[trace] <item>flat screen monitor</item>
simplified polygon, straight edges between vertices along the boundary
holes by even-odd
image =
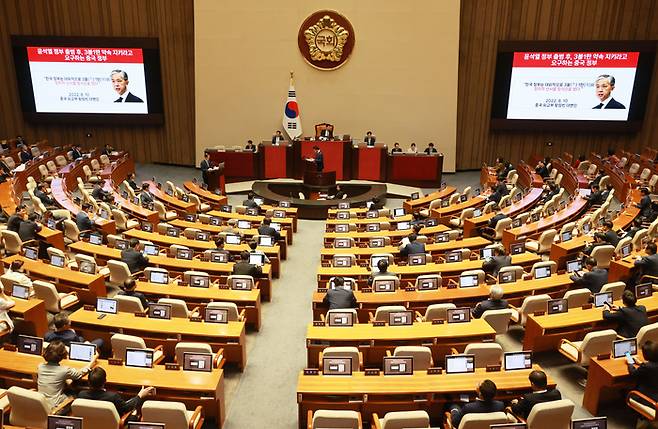
[[[520,254],[525,252],[525,243],[514,243],[510,245],[510,252],[513,256],[514,255]]]
[[[249,229],[251,228],[251,224],[250,221],[246,220],[238,220],[237,225],[238,228],[241,229]]]
[[[102,313],[112,314],[116,314],[118,310],[117,303],[116,299],[105,298],[101,298],[97,298],[96,311]]]
[[[282,224],[277,222],[272,222],[270,225],[275,231],[280,232],[281,232],[282,226]]]
[[[96,265],[94,262],[83,260],[81,260],[79,264],[79,271],[86,274],[95,274],[96,272]]]
[[[604,292],[602,293],[598,293],[594,295],[594,303],[595,307],[603,307],[607,301],[611,306],[613,302],[613,296],[612,292]]]
[[[632,243],[629,243],[622,246],[621,251],[621,255],[622,257],[626,257],[630,255],[632,250]]]
[[[348,202],[339,202],[338,205],[338,209],[349,209],[350,207],[350,203]]]
[[[157,284],[162,284],[164,285],[169,283],[169,277],[168,272],[162,271],[150,271],[149,274],[149,282]]]
[[[239,245],[241,242],[241,238],[239,235],[235,234],[226,234],[225,239],[226,244],[237,245]]]
[[[322,366],[323,369],[322,374],[326,376],[345,375],[349,376],[352,375],[352,357],[335,357],[323,357],[323,361]]]
[[[164,423],[160,423],[138,422],[127,422],[127,424],[126,429],[165,429],[165,425]]]
[[[210,277],[206,275],[190,275],[189,279],[189,283],[191,287],[209,288],[210,282]]]
[[[440,233],[435,235],[435,242],[440,243],[448,242],[450,239],[450,237],[449,233]]]
[[[538,222],[541,216],[542,215],[538,212],[534,212],[536,213],[532,213],[530,217],[532,222]]]
[[[171,227],[173,228],[167,228],[166,232],[167,236],[172,237],[179,237],[181,232],[179,228],[175,228]]]
[[[336,213],[336,218],[340,220],[346,220],[350,218],[350,212],[348,211],[340,211]]]
[[[143,253],[148,256],[157,256],[159,253],[159,247],[158,245],[150,244],[145,244],[143,249]]]
[[[607,429],[607,417],[592,417],[594,418],[589,418],[572,420],[572,429]]]
[[[371,238],[369,241],[369,247],[372,248],[377,248],[384,247],[385,245],[385,239],[383,238]]]
[[[459,307],[461,308],[447,309],[447,323],[460,323],[469,322],[471,314],[470,312],[470,308],[466,307]]]
[[[48,418],[47,429],[83,429],[83,418],[79,417],[75,417],[54,415],[49,415]]]
[[[93,233],[91,234],[89,234],[89,243],[96,245],[102,245],[103,240],[102,239],[102,235]]]
[[[210,253],[210,260],[211,262],[220,263],[224,263],[228,262],[228,253],[221,251],[213,251],[211,252]]]
[[[286,208],[290,208],[291,206],[291,202],[289,201],[280,201],[279,203],[279,207]]]
[[[512,271],[507,271],[503,272],[499,272],[499,282],[500,284],[511,283],[516,281],[516,272]]]
[[[213,356],[211,353],[183,352],[183,370],[189,371],[212,372],[213,366]]]
[[[492,258],[494,249],[490,247],[486,247],[486,248],[481,249],[480,254],[481,259]]]
[[[154,351],[149,349],[130,348],[126,348],[125,355],[125,365],[129,367],[152,368],[153,362]]]
[[[142,222],[141,225],[141,230],[142,230],[146,232],[153,232],[153,224],[149,222]]]
[[[377,210],[371,210],[366,212],[366,218],[372,219],[374,218],[378,218],[379,216],[379,211]]]
[[[541,267],[539,267],[535,268],[533,277],[536,279],[540,279],[547,278],[551,276],[551,267],[545,266]]]
[[[78,361],[91,362],[96,352],[96,345],[89,343],[71,342],[69,345],[69,359]]]
[[[249,263],[255,265],[259,266],[263,266],[265,262],[265,255],[261,254],[251,253],[249,255]]]
[[[220,211],[226,213],[231,213],[232,211],[232,206],[230,205],[223,205],[222,207],[221,205]]]
[[[352,243],[352,240],[348,238],[336,238],[334,241],[334,247],[337,248],[350,248]]]
[[[405,215],[405,211],[404,208],[395,208],[393,211],[393,217],[395,218],[400,217]]]
[[[561,242],[566,242],[572,239],[572,235],[571,231],[566,231],[561,234]]]
[[[11,292],[11,296],[16,298],[25,299],[25,300],[29,299],[31,288],[28,287],[17,283],[13,283],[12,286]]]
[[[128,247],[128,242],[125,240],[121,239],[117,239],[116,241],[115,239],[115,248],[121,250],[126,250]]]
[[[430,218],[425,221],[425,226],[428,227],[433,227],[438,225],[439,224],[439,220],[435,218]]]
[[[482,214],[482,209],[478,208],[473,210],[473,217],[480,217]]]
[[[388,357],[384,357],[384,375],[413,375],[413,357],[390,357],[386,356]]]
[[[258,246],[272,247],[274,244],[274,238],[271,236],[262,235],[258,237]]]
[[[148,314],[149,318],[158,319],[163,319],[167,320],[171,318],[171,305],[169,304],[150,303],[148,307]]]
[[[57,229],[57,222],[55,219],[51,218],[49,218],[47,222],[47,227],[50,229]]]
[[[228,323],[228,309],[214,308],[206,307],[204,317],[205,322],[212,323]]]
[[[375,278],[373,282],[373,290],[376,292],[394,292],[395,290],[395,281],[391,279],[379,279]]]
[[[631,339],[618,340],[613,342],[613,358],[622,358],[628,353],[631,355],[637,355],[637,338],[629,338]]]
[[[329,322],[329,326],[353,326],[354,322],[354,313],[350,312],[329,312],[328,315]]]
[[[588,222],[587,222],[582,225],[582,231],[584,234],[588,234],[590,232],[591,228],[591,224]]]
[[[452,252],[446,253],[446,258],[445,256],[446,261],[451,263],[454,262],[459,262],[463,259],[462,258],[463,255],[461,251],[456,251]]]
[[[32,260],[38,260],[38,251],[36,248],[28,247],[24,247],[24,256],[29,259]]]
[[[468,197],[467,195],[463,194],[461,196],[460,194],[459,201],[462,202],[463,202],[467,201]]]
[[[185,220],[188,222],[196,222],[196,215],[193,213],[188,213],[186,214],[185,215]]]
[[[523,219],[518,218],[514,219],[511,226],[513,227],[511,228],[516,228],[521,226],[522,224],[522,220]]]
[[[554,314],[564,313],[568,311],[568,301],[565,299],[552,299],[547,302],[547,314],[551,315]]]
[[[43,348],[43,339],[38,337],[22,335],[18,335],[17,342],[17,351],[23,353],[35,355],[41,355]]]
[[[109,219],[110,215],[108,211],[101,209],[99,214],[101,218],[106,220]]]
[[[397,225],[397,230],[407,230],[411,229],[411,223],[407,221],[402,221],[404,222],[398,222]]]
[[[333,289],[342,288],[346,290],[353,290],[353,288],[354,284],[352,280],[348,278],[343,278],[343,285],[341,286],[337,286],[335,280],[335,278],[331,278],[328,283],[330,288]]]
[[[286,211],[284,210],[273,210],[272,215],[273,218],[285,218],[286,216]]]
[[[255,203],[259,206],[263,205],[264,203],[264,199],[260,197],[255,197],[254,200]]]
[[[413,254],[408,256],[408,263],[410,266],[425,265],[427,262],[427,255],[425,254]]]
[[[450,206],[450,201],[447,199],[443,199],[441,202],[441,208],[446,208]]]
[[[519,352],[506,352],[504,355],[504,370],[511,370],[532,369],[532,353],[529,351],[521,351]]]
[[[139,196],[135,196],[132,201],[134,205],[138,205],[139,207],[140,203],[140,199]],[[147,205],[147,203],[144,204]]]
[[[382,226],[378,223],[370,223],[366,225],[366,230],[369,232],[376,232],[380,231],[381,227]]]
[[[221,225],[221,218],[215,216],[211,216],[209,221],[210,225],[214,226],[218,226]]]
[[[644,284],[640,284],[636,285],[635,290],[635,294],[638,300],[639,299],[644,298],[651,297],[653,292],[653,285],[650,283],[642,283]]]
[[[475,275],[461,275],[459,278],[459,286],[460,288],[464,288],[477,287],[479,283],[477,274],[473,274]]]
[[[388,261],[389,260],[388,256],[384,256],[386,255],[382,256],[372,256],[370,260],[370,265],[372,269],[377,268],[377,266],[380,260],[384,260]]]
[[[581,271],[582,269],[582,261],[580,260],[572,260],[567,262],[566,267],[566,271],[570,273],[573,272]]]
[[[448,374],[454,374],[471,373],[475,371],[475,356],[468,354],[463,354],[459,355],[447,355],[445,359],[446,360],[445,365],[447,375]]]
[[[389,326],[407,326],[413,324],[413,311],[409,310],[408,311],[394,312],[389,312]]]
[[[439,287],[439,278],[435,277],[429,277],[427,278],[418,278],[417,283],[417,289],[420,291],[437,290]]]
[[[416,200],[420,198],[420,193],[418,192],[412,192],[410,198],[411,196],[411,200]]]
[[[231,284],[231,289],[236,290],[251,290],[252,288],[252,282],[246,279],[237,278],[233,278]]]
[[[62,256],[56,254],[52,254],[50,258],[51,265],[57,267],[61,268],[64,267],[65,263],[65,258]]]
[[[342,233],[347,233],[349,230],[349,225],[345,224],[336,224],[335,227],[335,232]]]
[[[179,249],[176,249],[176,259],[192,260],[193,258],[193,253],[191,249],[182,248],[177,248]]]
[[[202,231],[198,231],[195,235],[195,239],[201,241],[209,241],[210,237],[210,235],[208,232]]]

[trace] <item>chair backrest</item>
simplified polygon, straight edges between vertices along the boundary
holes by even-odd
[[[42,178],[45,178],[49,176],[49,172],[46,166],[42,164],[41,163],[38,167],[38,169],[42,176]]]
[[[597,168],[596,164],[588,164],[588,166],[587,175],[592,176],[597,172]]]
[[[626,237],[620,240],[615,248],[614,253],[619,256],[621,255],[621,251],[623,247],[630,243],[632,243],[632,238],[630,237]]]
[[[480,413],[469,413],[463,416],[458,429],[489,429],[492,424],[503,424],[509,422],[507,414],[501,411],[502,412]]]
[[[547,302],[551,299],[550,295],[546,294],[540,294],[542,295],[530,296],[526,297],[523,302],[519,311],[521,317],[520,320],[521,324],[524,325],[528,315],[537,312],[547,312]]]
[[[541,234],[538,240],[539,248],[538,252],[541,253],[545,252],[549,250],[552,244],[557,233],[556,229],[548,229]]]
[[[111,342],[113,357],[124,360],[125,358],[126,347],[127,348],[147,349],[146,345],[144,341],[141,337],[123,334],[114,334],[111,338]]]
[[[645,342],[650,340],[655,343],[658,342],[658,322],[647,325],[640,328],[636,336],[637,342],[638,347],[641,347]]]
[[[389,321],[389,314],[393,312],[402,312],[407,310],[405,306],[401,305],[393,305],[389,306],[381,306],[377,308],[374,316],[376,321],[380,321],[387,322]]]
[[[518,265],[515,266],[511,265],[513,266],[508,266],[500,268],[499,273],[514,272],[515,278],[515,279],[519,280],[523,277],[524,271],[523,267]]]
[[[87,180],[92,176],[92,172],[88,165],[83,165],[83,167],[82,168]]]
[[[134,313],[139,312],[144,312],[145,310],[139,298],[132,296],[120,295],[118,294],[113,297],[117,302],[117,310],[120,312]]]
[[[312,424],[312,429],[334,428],[339,429],[361,429],[362,427],[361,416],[359,412],[350,410],[317,410],[313,413]]]
[[[502,239],[503,233],[507,228],[508,230],[513,222],[513,219],[509,218],[503,218],[497,222],[495,229],[495,234],[493,239],[498,240]]]
[[[620,300],[624,291],[626,287],[626,283],[619,281],[613,282],[603,285],[600,291],[601,293],[606,292],[613,292],[613,300]]]
[[[48,161],[47,161],[46,165],[49,172],[50,173],[52,174],[56,174],[57,172],[57,168],[55,164],[52,160]]]
[[[640,176],[640,180],[647,180],[651,174],[651,170],[648,168],[644,168],[641,173]]]
[[[216,309],[223,309],[227,310],[227,315],[228,321],[238,321],[239,317],[239,313],[238,308],[236,304],[232,302],[211,302],[207,304],[207,308]]]
[[[495,330],[497,335],[505,334],[508,331],[511,318],[513,313],[513,309],[500,309],[498,310],[488,310],[483,313],[482,318],[484,320]]]
[[[615,247],[611,245],[601,245],[603,246],[598,246],[594,248],[591,253],[591,257],[595,259],[597,263],[597,268],[609,268],[611,260],[615,250]]]
[[[117,227],[121,229],[127,229],[127,223],[128,219],[126,215],[120,210],[116,209],[112,209],[114,210],[111,210],[112,215]]]
[[[160,298],[158,301],[159,304],[167,304],[171,305],[171,317],[180,318],[189,318],[190,313],[188,309],[185,301],[181,299],[167,298]]]
[[[426,321],[431,321],[435,319],[447,320],[447,310],[456,308],[456,305],[453,303],[439,303],[437,304],[430,304],[427,308],[425,312],[424,319]]]
[[[567,399],[552,401],[536,404],[532,408],[527,420],[528,427],[534,429],[566,429],[570,428],[572,415],[575,407],[573,402]]]
[[[16,167],[16,164],[13,158],[8,156],[3,158],[3,161],[11,171],[12,170]]]
[[[612,343],[618,337],[615,331],[611,329],[606,330],[589,332],[583,340],[580,351],[581,353],[581,359],[579,363],[582,365],[588,365],[591,357],[594,357],[601,354],[611,353],[612,347]]]
[[[16,386],[11,386],[7,391],[8,398],[11,409],[9,419],[10,424],[14,426],[38,428],[47,428],[47,418],[50,413],[50,408],[44,395],[36,391],[23,388]]]
[[[322,357],[348,357],[352,358],[352,371],[358,371],[361,367],[363,362],[361,354],[357,347],[353,346],[336,346],[325,348],[322,352]]]
[[[425,346],[399,346],[395,348],[393,355],[397,357],[413,357],[413,367],[414,371],[419,370],[427,370],[427,368],[433,367],[433,363],[431,349]]]
[[[56,288],[53,284],[43,281],[39,280],[35,280],[33,283],[33,288],[35,293],[35,297],[44,301],[45,305],[47,311],[54,313],[58,313],[61,311],[60,302],[60,298]]]
[[[568,303],[568,308],[578,308],[588,303],[591,297],[591,291],[586,288],[576,289],[567,291],[563,297]]]
[[[82,417],[84,422],[93,422],[94,429],[119,429],[121,418],[118,413],[116,407],[112,402],[106,401],[83,399],[78,398],[74,400],[71,406],[72,415],[76,417]]]
[[[331,310],[328,310],[325,317],[325,320],[329,321],[331,313],[351,313],[352,315],[352,319],[354,323],[358,323],[358,320],[357,313],[356,309],[335,309]]]
[[[475,355],[475,364],[477,368],[485,368],[489,365],[500,365],[503,357],[503,350],[501,345],[491,342],[493,343],[476,343],[468,344],[465,348],[464,354],[471,354]]]
[[[179,365],[183,365],[184,359],[184,353],[208,353],[213,354],[212,349],[210,345],[206,343],[190,342],[178,342],[175,347],[175,355],[176,361]]]
[[[100,162],[104,165],[108,165],[110,164],[110,160],[108,156],[105,154],[101,154],[100,157]]]
[[[632,240],[633,246],[636,251],[638,251],[642,249],[642,240],[646,237],[648,236],[648,229],[644,228],[637,231],[637,233],[633,236]]]
[[[454,192],[449,198],[449,205],[451,205],[455,204],[459,202],[460,194],[459,192]]]
[[[93,158],[90,163],[91,164],[91,168],[96,171],[100,170],[101,168],[99,161],[97,159]]]
[[[477,275],[478,277],[478,283],[482,285],[485,281],[486,275],[483,269],[476,269],[474,270],[467,270],[462,272],[461,275],[465,276],[470,275]]]
[[[382,421],[382,429],[394,429],[417,428],[430,428],[429,416],[427,412],[422,410],[418,410],[416,411],[405,411],[387,412]]]
[[[150,400],[145,402],[142,407],[142,420],[144,421],[160,423],[165,423],[166,428],[187,428],[189,423],[186,411],[185,404],[180,402],[160,401],[154,401]]]
[[[125,262],[112,260],[107,260],[107,266],[110,272],[110,277],[109,281],[113,283],[123,283],[127,279],[131,277],[130,270],[128,266]]]
[[[441,206],[442,199],[440,198],[430,201],[429,210],[436,209],[440,208]]]
[[[251,285],[251,289],[255,287],[255,282],[253,277],[248,275],[229,275],[227,278],[227,284],[229,287],[233,287],[234,283],[237,281],[246,281],[248,285],[249,284]]]
[[[66,237],[67,238],[71,240],[76,242],[79,241],[79,236],[80,232],[75,222],[71,220],[67,219],[66,218],[63,222],[64,228],[64,233]]]
[[[156,200],[156,201],[153,202],[154,211],[155,210],[158,214],[161,220],[166,220],[166,211],[165,207],[161,202]]]
[[[465,195],[467,199],[471,197],[471,190],[472,190],[471,186],[466,186],[462,192],[462,195]]]
[[[5,250],[10,253],[15,254],[21,253],[22,249],[22,241],[17,233],[13,231],[5,230],[1,230],[0,233],[4,242]]]

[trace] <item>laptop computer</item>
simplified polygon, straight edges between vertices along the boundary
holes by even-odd
[[[572,261],[567,261],[566,266],[566,271],[570,273],[575,272],[581,271],[582,269],[582,261],[580,260],[570,260]]]
[[[193,258],[193,251],[190,249],[186,249],[178,248],[176,251],[176,259],[192,260]]]
[[[239,245],[241,242],[241,238],[239,235],[235,234],[226,234],[225,237],[225,242],[226,244]]]
[[[373,281],[373,288],[374,292],[394,292],[395,290],[395,281],[393,280],[385,279],[383,280],[375,278]]]
[[[404,222],[398,222],[397,225],[397,230],[407,230],[411,229],[411,223],[407,221],[402,221]]]
[[[540,279],[547,278],[551,276],[551,267],[546,266],[544,267],[539,267],[535,268],[534,273],[533,275],[534,279]]]
[[[635,286],[635,294],[637,299],[651,297],[653,293],[653,285],[650,283],[642,283],[644,284],[639,284]]]
[[[334,241],[334,247],[337,248],[350,248],[353,241],[348,238],[336,238]]]
[[[521,242],[522,243],[514,243],[510,245],[510,253],[513,255],[520,254],[525,252],[525,243]]]
[[[264,236],[262,235],[258,237],[258,246],[272,247],[274,244],[274,238],[271,236]]]
[[[117,303],[116,299],[105,298],[101,298],[97,298],[96,311],[101,313],[112,314],[116,314],[118,310]]]
[[[508,271],[504,272],[499,272],[498,281],[501,284],[511,283],[516,281],[516,273],[513,271]]]
[[[427,262],[427,255],[425,254],[413,254],[408,256],[408,265],[413,266],[421,265],[425,265]]]
[[[81,272],[87,274],[96,274],[96,265],[94,262],[83,260],[81,260],[78,268],[80,273]]]
[[[158,245],[150,244],[145,244],[143,248],[143,254],[147,255],[148,256],[157,256],[159,253],[159,247]]]
[[[259,266],[263,266],[265,262],[265,255],[261,254],[251,253],[249,255],[249,263],[255,265]]]
[[[403,216],[406,214],[404,208],[395,208],[393,211],[393,218],[395,218]]]
[[[375,248],[384,247],[385,245],[385,239],[380,237],[376,237],[378,238],[371,238],[369,241],[369,247],[371,248]]]
[[[631,339],[617,340],[613,342],[613,358],[620,358],[625,357],[626,353],[628,353],[631,355],[637,355],[637,338],[629,338]]]
[[[611,306],[613,301],[613,296],[612,292],[605,292],[601,293],[598,293],[594,295],[594,306],[597,307],[603,307],[607,301]]]

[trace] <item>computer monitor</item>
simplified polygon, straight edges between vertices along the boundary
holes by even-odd
[[[166,233],[167,236],[172,237],[179,237],[181,232],[179,228],[169,227],[171,228],[167,228]]]
[[[173,190],[171,189],[166,189],[166,192],[165,190],[166,195],[171,196],[173,196]]]
[[[12,286],[11,292],[11,296],[16,298],[28,300],[29,299],[31,288],[28,287],[17,283],[13,283]]]
[[[554,314],[564,313],[568,311],[568,301],[565,299],[552,299],[547,301],[547,314],[551,315]]]
[[[335,228],[335,232],[342,233],[350,232],[349,231],[349,225],[345,224],[336,224],[334,230]]]
[[[571,231],[566,231],[561,234],[561,242],[566,242],[572,239],[572,235]]]
[[[238,229],[249,229],[251,228],[251,224],[250,221],[246,220],[238,220],[237,225]]]
[[[510,245],[510,253],[513,255],[520,254],[525,252],[525,243],[521,242],[522,243],[514,243]]]
[[[353,290],[354,285],[351,279],[345,278],[343,280],[343,285],[341,286],[337,286],[333,277],[329,281],[328,285],[331,289],[335,289],[340,288],[347,290]]]
[[[384,375],[413,375],[413,357],[390,357],[386,356],[388,357],[384,357]]]
[[[189,280],[189,285],[192,287],[209,288],[210,282],[210,277],[206,275],[190,275]]]
[[[416,200],[420,198],[420,193],[418,192],[412,192],[410,196],[411,200]]]
[[[38,250],[35,248],[29,247],[25,247],[23,248],[24,252],[24,256],[29,259],[34,260],[38,260]]]
[[[613,342],[613,358],[620,358],[624,357],[629,352],[632,356],[637,354],[637,338],[629,338],[631,339],[618,340]]]
[[[211,216],[209,221],[210,225],[214,226],[218,226],[221,225],[221,217]]]
[[[96,311],[101,313],[116,314],[118,310],[117,303],[116,299],[105,298],[101,298],[97,298]]]
[[[370,259],[370,264],[371,268],[377,268],[377,266],[380,260],[384,260],[388,261],[388,256],[372,256]]]
[[[205,322],[212,323],[228,323],[228,309],[214,308],[206,307],[204,317]]]
[[[69,359],[78,361],[91,362],[96,352],[96,345],[91,343],[71,342],[69,345]]]
[[[448,242],[450,239],[450,237],[449,233],[440,233],[435,235],[435,242],[440,243]]]
[[[371,210],[366,212],[366,218],[372,219],[373,218],[378,218],[379,216],[379,211],[377,210]]]
[[[653,287],[652,283],[642,283],[644,284],[639,284],[635,286],[635,294],[637,299],[651,297],[653,292]]]
[[[139,196],[135,196],[134,198],[133,196],[133,201],[132,201],[134,205],[140,205],[140,200]]]
[[[51,254],[50,261],[53,266],[61,268],[64,267],[65,263],[65,258],[62,256],[55,254]]]
[[[604,292],[602,293],[598,293],[594,295],[594,303],[595,307],[603,307],[607,301],[611,306],[613,302],[613,296],[612,292]]]
[[[195,239],[201,241],[209,241],[210,237],[210,235],[208,232],[204,231],[197,231],[195,235]]]
[[[551,276],[551,267],[547,266],[541,266],[543,267],[539,267],[535,268],[534,273],[533,275],[534,279],[540,279],[547,278]]]
[[[514,271],[507,271],[503,272],[499,272],[498,281],[501,284],[511,283],[516,281],[516,272]]]
[[[41,355],[43,348],[43,339],[38,337],[23,335],[18,335],[17,342],[17,351],[22,353],[36,355]]]
[[[273,210],[272,215],[273,218],[285,218],[286,216],[286,211],[284,210]]]
[[[165,425],[164,423],[160,423],[138,422],[127,422],[127,424],[126,429],[165,429]]]
[[[99,212],[100,217],[106,220],[109,219],[110,215],[108,211],[103,209],[102,208]]]
[[[255,265],[259,266],[263,266],[265,262],[265,255],[261,254],[251,253],[249,255],[249,263]]]
[[[449,207],[450,203],[449,199],[443,199],[441,202],[441,208],[444,208]]]
[[[462,257],[463,255],[461,251],[452,251],[454,252],[450,252],[446,253],[445,258],[446,262],[458,262],[462,261]]]
[[[148,256],[157,256],[159,253],[159,247],[158,245],[150,244],[145,244],[143,249],[143,253]]]
[[[47,227],[50,229],[57,229],[57,221],[53,218],[49,218],[47,222]]]
[[[572,420],[572,429],[607,429],[607,417],[592,417],[594,418],[589,418]]]
[[[480,217],[482,214],[482,209],[478,208],[475,208],[473,212],[473,217]]]
[[[588,222],[587,222],[582,225],[582,232],[585,234],[589,233],[591,229],[591,224]]]
[[[461,275],[459,278],[459,287],[461,288],[465,288],[476,287],[479,285],[479,281],[477,273],[472,275]]]
[[[254,200],[255,203],[259,206],[263,205],[264,203],[264,199],[260,197],[255,197]]]
[[[141,229],[146,232],[152,232],[153,230],[153,224],[149,222],[142,222],[141,225]]]
[[[83,260],[81,260],[78,268],[80,273],[81,272],[87,274],[96,274],[96,265],[94,262]]]
[[[437,290],[439,287],[439,279],[436,277],[429,277],[427,278],[418,278],[417,281],[417,289],[420,291]]]
[[[48,420],[47,429],[83,429],[83,418],[79,417],[75,417],[54,415],[49,415]]]
[[[189,371],[212,372],[213,366],[213,356],[211,353],[191,352],[183,352],[183,370]]]
[[[380,231],[381,227],[382,226],[378,223],[370,223],[366,225],[366,230],[369,232],[376,232]]]
[[[470,312],[470,308],[466,307],[458,307],[460,308],[448,309],[447,312],[447,323],[459,323],[470,322],[470,318],[471,314]]]
[[[235,245],[239,245],[241,242],[241,238],[239,235],[235,234],[226,234],[225,237],[225,243],[228,244]]]
[[[192,213],[188,213],[186,214],[185,215],[185,220],[188,222],[196,222],[196,214]]]
[[[468,197],[469,196],[465,194],[461,194],[463,195],[460,195],[459,200],[460,202],[464,202],[467,201]]]
[[[162,284],[164,285],[169,283],[169,277],[168,272],[155,270],[149,272],[149,282],[157,284]]]
[[[396,208],[394,209],[393,210],[393,217],[395,218],[403,216],[406,214],[404,208]]]
[[[350,203],[348,202],[339,202],[338,205],[338,209],[349,209],[350,207]]]
[[[102,245],[103,242],[102,235],[94,233],[90,234],[89,235],[89,243],[96,245]]]
[[[408,263],[410,266],[425,265],[427,262],[427,255],[423,253],[419,253],[421,254],[413,254],[408,256]]]
[[[176,259],[192,260],[193,258],[193,252],[191,249],[183,248],[180,248],[176,249]]]
[[[430,218],[425,221],[425,226],[427,227],[431,227],[436,226],[439,224],[439,220],[435,218]]]
[[[475,188],[474,192],[473,190],[473,195],[476,197],[480,195],[481,193],[481,192],[480,188]]]
[[[242,279],[236,278],[238,279],[233,279],[231,283],[231,289],[236,290],[251,290],[252,288],[252,282],[246,279]]]
[[[270,226],[276,231],[279,232],[281,232],[282,226],[282,224],[277,222],[271,222]]]
[[[376,237],[378,238],[371,238],[369,241],[369,247],[372,248],[377,248],[384,247],[385,245],[385,239],[381,237]]]
[[[342,220],[346,220],[350,218],[350,212],[348,211],[338,211],[336,214],[336,219]]]
[[[210,254],[210,260],[211,262],[220,263],[224,263],[228,262],[228,253],[221,251],[211,251]]]
[[[536,212],[531,214],[531,220],[532,222],[536,222],[539,221],[540,217],[540,213],[538,212]]]
[[[153,368],[153,361],[154,351],[149,349],[130,348],[126,348],[125,353],[125,365],[128,367]]]
[[[517,218],[512,221],[511,227],[514,228],[520,227],[522,224],[522,219],[518,218]]]
[[[481,248],[480,255],[481,259],[492,258],[494,249],[490,247],[486,247],[482,249]]]
[[[566,271],[570,273],[572,272],[581,271],[582,269],[582,261],[580,260],[570,260],[572,261],[567,261],[566,266]]]
[[[504,353],[504,370],[511,370],[532,369],[532,353],[529,351],[520,351],[518,352],[508,352]]]
[[[373,288],[374,292],[394,292],[395,290],[395,281],[391,279],[385,279],[383,280],[375,278],[373,281]]]
[[[471,354],[460,354],[456,355],[447,355],[445,359],[445,366],[447,374],[454,374],[471,373],[475,371],[475,356]]]
[[[287,208],[291,207],[291,202],[289,201],[280,201],[278,205],[278,206],[283,208]]]
[[[220,207],[221,212],[227,213],[231,213],[232,211],[232,205],[224,205]]]
[[[527,429],[527,424],[525,423],[506,423],[504,424],[494,424],[490,425],[490,429]]]
[[[397,225],[397,230],[407,230],[411,229],[411,223],[407,221],[402,221],[404,222],[398,222]]]
[[[274,237],[267,235],[262,235],[258,237],[258,246],[272,247],[274,244]]]
[[[392,312],[389,313],[389,326],[405,326],[412,325],[414,317],[413,311],[407,310],[408,311]]]
[[[348,238],[336,238],[334,241],[334,247],[337,248],[350,248],[353,241]]]
[[[352,357],[323,357],[322,367],[323,369],[322,374],[326,376],[342,375],[346,375],[348,376],[352,375]]]
[[[169,304],[150,303],[148,307],[148,314],[149,318],[158,319],[163,319],[167,320],[171,318],[171,305]]]
[[[328,315],[329,322],[329,326],[353,326],[354,322],[354,313],[350,312],[329,312]]]
[[[128,247],[128,240],[118,239],[116,240],[115,241],[115,248],[119,250],[126,250]]]

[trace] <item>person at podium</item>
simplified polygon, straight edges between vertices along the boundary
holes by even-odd
[[[212,166],[212,162],[210,161],[210,157],[208,152],[204,152],[204,159],[201,161],[200,166],[200,170],[201,168],[203,182],[207,185],[209,184],[208,177],[208,170],[213,167]]]
[[[324,168],[324,161],[323,154],[318,146],[314,146],[313,148],[315,151],[315,155],[313,159],[314,163],[315,161],[316,167],[318,172],[322,172]]]
[[[246,151],[256,152],[256,147],[253,142],[252,140],[248,140],[246,145],[245,148]]]
[[[402,153],[402,149],[400,147],[399,143],[395,141],[393,149],[391,151],[392,154],[398,153]]]
[[[425,154],[430,155],[437,154],[438,152],[436,148],[434,147],[434,143],[430,142],[428,145],[428,146],[424,151]]]
[[[371,133],[373,132],[369,131],[366,134],[365,138],[364,136],[364,141],[367,145],[368,146],[374,146],[376,139],[376,137]]]
[[[278,145],[283,142],[284,139],[282,135],[280,130],[277,130],[275,134],[272,138],[272,144],[274,145]]]
[[[319,140],[326,141],[331,139],[331,133],[329,129],[328,128],[324,128],[320,133],[319,138]]]

